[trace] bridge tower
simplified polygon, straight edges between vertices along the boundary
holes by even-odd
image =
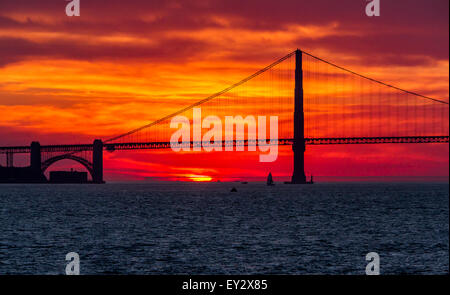
[[[103,178],[103,143],[100,139],[96,139],[93,143],[93,159],[92,163],[93,167],[93,173],[92,177],[93,183],[104,183]]]
[[[294,155],[294,168],[291,183],[296,184],[302,184],[306,183],[306,177],[304,171],[304,156],[305,150],[304,127],[303,93],[303,82],[302,59],[302,52],[298,48],[295,53],[296,62],[295,73],[295,85],[294,96],[295,100],[294,117],[294,139],[292,148]]]
[[[41,171],[41,147],[39,142],[37,142],[35,141],[31,143],[30,150],[30,165],[31,169],[35,175],[40,175]]]

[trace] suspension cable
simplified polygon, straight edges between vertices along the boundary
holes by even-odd
[[[281,58],[264,68],[260,70],[238,82],[206,98],[188,106],[180,110],[170,114],[153,122],[132,130],[128,132],[108,139],[103,142],[107,143],[121,138],[132,134],[167,120],[175,116],[191,109],[197,106],[207,102],[225,93],[230,91],[235,88],[256,77],[272,68],[292,56],[296,52],[294,51]]]
[[[378,80],[371,78],[355,72],[342,67],[330,62],[313,55],[307,52],[303,51],[301,51],[305,54],[311,57],[321,61],[335,67],[345,71],[363,78],[382,85],[401,91],[406,93],[420,97],[440,103],[449,105],[449,102],[433,98],[413,92],[394,86]]]

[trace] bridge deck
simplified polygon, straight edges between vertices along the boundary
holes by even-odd
[[[449,136],[406,136],[404,137],[360,137],[338,138],[305,138],[305,143],[309,145],[351,144],[365,144],[410,143],[449,143]],[[104,149],[108,151],[123,150],[157,149],[163,149],[170,148],[170,142],[131,142],[127,143],[108,143],[104,145]],[[93,144],[78,144],[76,145],[47,145],[41,146],[41,152],[68,152],[89,151],[93,149]],[[0,154],[15,153],[30,153],[30,146],[12,146],[8,147],[0,147]],[[235,140],[232,142],[221,141],[220,146],[232,145],[233,146],[247,146],[250,144],[257,144],[257,141],[249,140]],[[293,143],[293,139],[278,139],[278,141],[271,144],[286,145],[290,145]],[[190,142],[189,147],[200,146],[201,142]],[[266,144],[271,145],[268,141]]]

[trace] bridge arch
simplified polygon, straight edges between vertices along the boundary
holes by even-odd
[[[69,154],[64,154],[62,155],[56,156],[48,159],[41,164],[41,169],[42,173],[46,173],[44,172],[53,164],[59,161],[69,159],[77,162],[86,168],[91,176],[92,179],[94,179],[94,173],[93,164],[87,160],[81,157]]]

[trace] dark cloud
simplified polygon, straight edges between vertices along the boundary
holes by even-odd
[[[180,25],[191,22],[202,24],[206,16],[220,16],[245,19],[248,25],[277,27],[288,23],[319,24],[330,22],[337,22],[356,25],[369,24],[376,26],[381,24],[394,25],[428,26],[439,25],[448,27],[448,16],[449,0],[409,0],[381,1],[381,16],[377,18],[369,18],[363,13],[367,0],[318,0],[312,1],[290,0],[281,0],[277,1],[269,0],[195,0],[185,1],[163,0],[131,0],[127,1],[117,0],[81,0],[81,6],[82,16],[78,18],[77,22],[89,20],[93,20],[97,23],[138,19],[142,16],[152,14],[161,15],[157,22],[169,26]],[[64,8],[68,1],[60,0],[41,0],[37,1],[21,0],[1,0],[0,5],[0,10],[4,16],[13,13],[22,13],[31,17],[41,14],[45,14],[61,19],[65,19]],[[68,18],[66,22],[71,23]]]
[[[373,65],[379,66],[390,65],[420,65],[429,64],[437,60],[448,60],[449,42],[438,42],[434,36],[430,34],[419,34],[407,33],[401,34],[397,33],[369,32],[360,36],[328,36],[321,38],[300,38],[294,43],[301,44],[306,48],[325,48],[329,51],[350,56],[357,57],[359,61],[368,66]]]
[[[111,60],[139,60],[149,62],[163,61],[168,62],[185,61],[194,57],[206,47],[205,42],[193,40],[181,39],[165,39],[160,45],[139,45],[126,43],[121,45],[116,44],[112,45],[103,43],[97,44],[89,44],[77,42],[69,42],[65,40],[57,41],[51,41],[43,43],[30,41],[25,39],[4,37],[0,39],[0,66],[9,63],[28,58],[47,58],[45,57],[85,60],[100,60],[104,59]]]
[[[90,39],[94,36],[104,36],[121,34],[157,40],[158,45],[150,46],[130,43],[122,45],[86,42],[76,44],[66,40],[42,42],[34,42],[20,38],[20,34],[14,38],[3,38],[0,42],[0,66],[26,58],[43,57],[59,57],[88,60],[105,59],[151,59],[187,60],[208,51],[220,50],[219,45],[206,40],[182,39],[171,36],[172,31],[189,32],[210,28],[223,28],[259,31],[282,31],[292,25],[309,25],[322,27],[337,23],[336,34],[323,37],[298,38],[295,42],[265,45],[261,42],[242,47],[250,52],[227,52],[226,57],[241,59],[250,54],[249,58],[266,61],[283,53],[279,48],[302,48],[311,50],[324,49],[344,55],[351,55],[363,58],[368,65],[393,64],[408,65],[429,63],[436,59],[448,59],[449,0],[411,0],[381,1],[381,16],[370,18],[365,15],[366,0],[341,0],[337,1],[321,0],[312,1],[286,0],[275,1],[271,0],[247,1],[227,0],[156,1],[138,0],[121,1],[111,0],[81,0],[81,16],[68,18],[63,10],[68,1],[58,0],[27,1],[23,0],[1,0],[0,5],[0,29],[34,30],[39,31],[83,35]],[[222,40],[228,44],[232,42],[239,44],[245,42],[237,33],[233,40]]]

